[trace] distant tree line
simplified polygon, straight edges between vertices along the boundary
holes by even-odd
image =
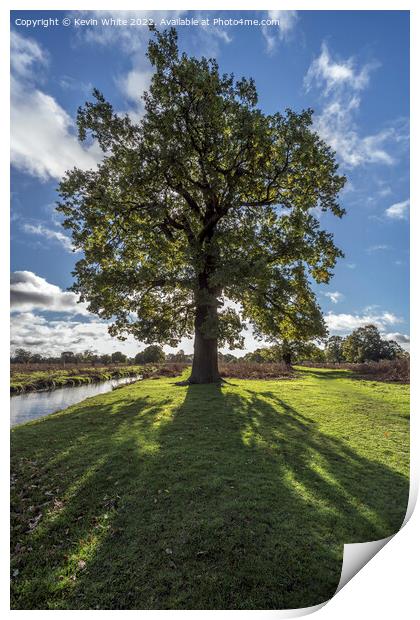
[[[390,360],[409,356],[396,341],[383,339],[378,329],[374,324],[358,328],[346,337],[332,336],[325,341],[323,348],[312,342],[294,341],[285,341],[276,343],[271,346],[259,348],[240,357],[230,354],[218,354],[219,362],[227,364],[244,361],[261,363],[274,362],[283,362],[289,364],[307,361],[325,363],[359,363],[383,360]],[[186,354],[182,349],[174,353],[165,354],[161,346],[155,345],[149,345],[133,357],[129,357],[118,351],[111,354],[98,354],[90,349],[80,353],[64,351],[58,356],[47,356],[20,348],[16,349],[11,358],[11,363],[43,363],[69,365],[86,364],[99,365],[123,364],[174,363],[183,363],[192,364],[193,354]]]
[[[246,354],[242,359],[246,361],[259,362],[277,362],[282,361],[289,365],[293,363],[308,361],[312,362],[335,363],[354,363],[375,362],[381,360],[391,360],[408,356],[407,352],[394,340],[385,340],[375,325],[369,325],[355,329],[348,337],[331,336],[326,340],[324,349],[312,342],[303,342],[297,341],[276,343],[270,347],[260,348],[251,353]]]

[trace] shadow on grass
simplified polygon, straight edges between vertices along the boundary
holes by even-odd
[[[295,368],[294,369],[297,373],[303,375],[312,376],[318,379],[333,380],[337,379],[350,378],[358,378],[356,374],[352,371],[348,369],[343,369],[331,370],[330,368],[326,369],[321,369],[305,367]]]
[[[303,607],[317,604],[332,596],[340,579],[343,543],[380,539],[396,531],[403,520],[408,492],[408,480],[385,466],[361,457],[344,443],[319,432],[316,424],[269,391],[261,395],[248,390],[239,394],[226,386],[194,386],[185,387],[185,401],[171,409],[171,398],[114,401],[113,406],[89,403],[78,408],[78,415],[53,416],[42,423],[19,428],[14,452],[18,477],[34,469],[35,491],[17,487],[14,541],[27,546],[18,558],[19,578],[14,581],[13,608],[128,609],[273,609]],[[62,498],[28,535],[18,519],[26,500],[43,499],[47,487]],[[30,447],[30,462],[19,457]]]

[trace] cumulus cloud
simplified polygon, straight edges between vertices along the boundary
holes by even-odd
[[[38,224],[34,225],[32,224],[26,223],[21,227],[26,233],[35,235],[43,237],[49,240],[57,241],[66,251],[71,252],[78,251],[80,250],[75,250],[70,238],[63,233],[58,230],[54,230],[42,224]]]
[[[298,20],[298,16],[297,11],[289,10],[269,10],[267,13],[267,19],[279,22],[275,25],[267,26],[262,26],[262,32],[266,42],[266,48],[268,53],[272,53],[275,49],[279,41],[282,41],[288,38],[295,27]]]
[[[98,321],[94,322],[85,322],[70,320],[49,320],[42,316],[29,312],[22,312],[11,316],[11,345],[15,348],[21,347],[30,349],[46,355],[56,355],[65,350],[71,350],[75,352],[79,352],[89,349],[101,349],[101,352],[109,352],[117,349],[121,350],[119,343],[110,337],[107,330],[107,325]],[[104,345],[108,350],[103,350]]]
[[[304,79],[304,86],[307,92],[314,89],[322,103],[321,113],[314,118],[315,128],[321,136],[334,150],[344,166],[348,168],[369,164],[377,164],[392,165],[395,161],[395,157],[389,151],[397,146],[405,148],[408,136],[404,120],[400,121],[375,133],[362,136],[355,120],[361,104],[361,95],[369,84],[372,71],[380,65],[376,62],[369,62],[357,68],[355,58],[335,59],[324,42],[320,54],[311,64]]]
[[[385,214],[388,218],[393,219],[406,219],[408,213],[410,201],[406,199],[405,201],[393,204],[385,210]]]
[[[75,134],[73,121],[66,111],[59,105],[55,99],[35,86],[34,79],[47,63],[47,55],[36,42],[16,33],[12,33],[11,64],[12,68],[11,91],[11,162],[17,168],[43,180],[60,179],[67,170],[75,166],[87,169],[96,167],[102,156],[99,148],[96,142],[86,148],[79,143]]]
[[[126,75],[119,80],[119,85],[123,93],[132,101],[138,101],[143,94],[143,92],[148,90],[152,75],[152,71],[142,71],[137,69],[133,69]]]
[[[22,36],[18,32],[12,31],[11,34],[11,53],[10,51],[11,67],[12,73],[21,77],[30,77],[35,66],[46,66],[48,63],[48,58],[47,54],[36,41]]]
[[[62,291],[59,287],[48,282],[30,271],[18,271],[11,274],[11,344],[13,349],[21,347],[47,355],[56,355],[65,350],[80,352],[87,349],[96,350],[100,353],[110,353],[119,350],[132,357],[147,345],[129,336],[125,341],[120,341],[108,334],[108,322],[102,321],[87,311],[86,304],[78,303],[78,296],[71,292]],[[248,325],[243,332],[245,343],[245,350],[233,350],[234,354],[241,355],[262,345],[253,335],[251,329]],[[181,348],[188,353],[193,353],[193,339],[184,337],[176,348],[164,346],[164,351],[172,353]],[[64,315],[57,320],[50,318],[48,311]],[[238,308],[238,304],[228,301],[225,306]],[[82,315],[83,319],[76,319],[75,315]],[[220,352],[233,352],[226,348]]]
[[[86,315],[88,312],[84,303],[78,303],[78,297],[75,293],[61,290],[58,286],[51,284],[41,277],[29,271],[16,271],[11,274],[10,298],[11,308],[12,312],[30,312],[36,309],[44,311],[49,311]]]
[[[73,13],[73,17],[86,17],[91,19],[96,18],[99,24],[78,29],[77,36],[79,41],[88,43],[97,46],[107,47],[118,45],[125,53],[134,54],[144,49],[145,43],[149,37],[149,31],[147,26],[120,27],[116,26],[109,26],[110,20],[136,20],[140,19],[145,20],[151,19],[157,22],[159,13],[155,11],[113,10],[98,10],[94,11],[77,11]],[[181,13],[178,11],[172,11],[176,16]]]
[[[332,303],[336,304],[344,299],[344,295],[341,293],[337,291],[335,292],[325,292],[324,295],[328,298],[329,298]]]
[[[322,44],[320,56],[312,62],[304,79],[304,85],[307,91],[309,90],[314,83],[323,91],[323,95],[327,96],[334,90],[338,90],[348,85],[352,90],[362,90],[368,85],[371,71],[379,66],[378,63],[368,63],[357,70],[355,66],[355,61],[352,57],[340,61],[333,59],[325,42]]]
[[[399,343],[400,344],[409,344],[410,342],[410,337],[407,335],[399,332],[395,332],[393,333],[388,333],[384,335],[385,339],[389,340],[393,340]]]
[[[329,331],[340,334],[345,334],[349,333],[355,329],[371,324],[376,325],[382,332],[389,326],[403,322],[402,319],[390,312],[385,311],[381,313],[367,312],[360,314],[348,314],[344,313],[336,314],[330,312],[326,315],[325,320]]]
[[[394,158],[387,149],[387,145],[397,137],[394,128],[388,128],[374,134],[361,137],[354,121],[354,113],[360,106],[360,97],[353,97],[348,100],[334,99],[325,106],[319,116],[315,118],[315,127],[323,139],[331,146],[343,163],[350,168],[365,164],[372,164],[379,163],[390,165],[394,162]]]

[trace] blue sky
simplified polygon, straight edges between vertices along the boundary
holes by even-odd
[[[180,48],[193,55],[216,56],[222,71],[256,78],[260,106],[267,114],[289,107],[298,110],[308,107],[315,109],[315,125],[321,136],[335,148],[342,172],[349,178],[341,200],[348,213],[342,220],[320,214],[322,226],[334,232],[336,243],[347,255],[338,264],[330,285],[315,287],[331,333],[342,334],[373,321],[385,335],[409,347],[409,126],[409,13],[401,11],[255,11],[148,12],[109,12],[15,11],[11,14],[12,112],[12,183],[11,187],[12,253],[12,345],[55,353],[68,349],[76,351],[90,348],[102,352],[121,350],[133,355],[142,345],[131,340],[121,343],[108,337],[106,325],[88,313],[66,289],[72,282],[71,271],[80,254],[71,252],[71,244],[54,209],[57,183],[65,170],[75,165],[88,168],[97,164],[101,156],[94,144],[88,149],[77,143],[74,126],[76,109],[87,99],[93,86],[99,88],[118,110],[136,117],[143,113],[139,94],[147,88],[152,70],[144,55],[149,34],[146,26],[101,26],[102,18],[134,19],[151,16],[160,28],[161,18],[182,18],[237,19],[276,20],[274,25],[178,26]],[[247,351],[258,346],[250,333],[245,334]],[[74,25],[77,19],[97,19],[98,25]],[[190,342],[180,343],[185,350],[193,350]],[[63,18],[71,19],[68,27],[61,25]],[[46,28],[38,19],[50,20]]]

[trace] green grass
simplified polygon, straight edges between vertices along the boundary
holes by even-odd
[[[332,596],[340,578],[343,544],[383,538],[397,531],[404,518],[408,496],[409,452],[408,386],[354,380],[348,371],[306,369],[293,381],[258,381],[232,380],[229,385],[178,387],[172,379],[147,380],[85,401],[60,413],[12,429],[12,607],[23,609],[279,609],[314,605]]]

